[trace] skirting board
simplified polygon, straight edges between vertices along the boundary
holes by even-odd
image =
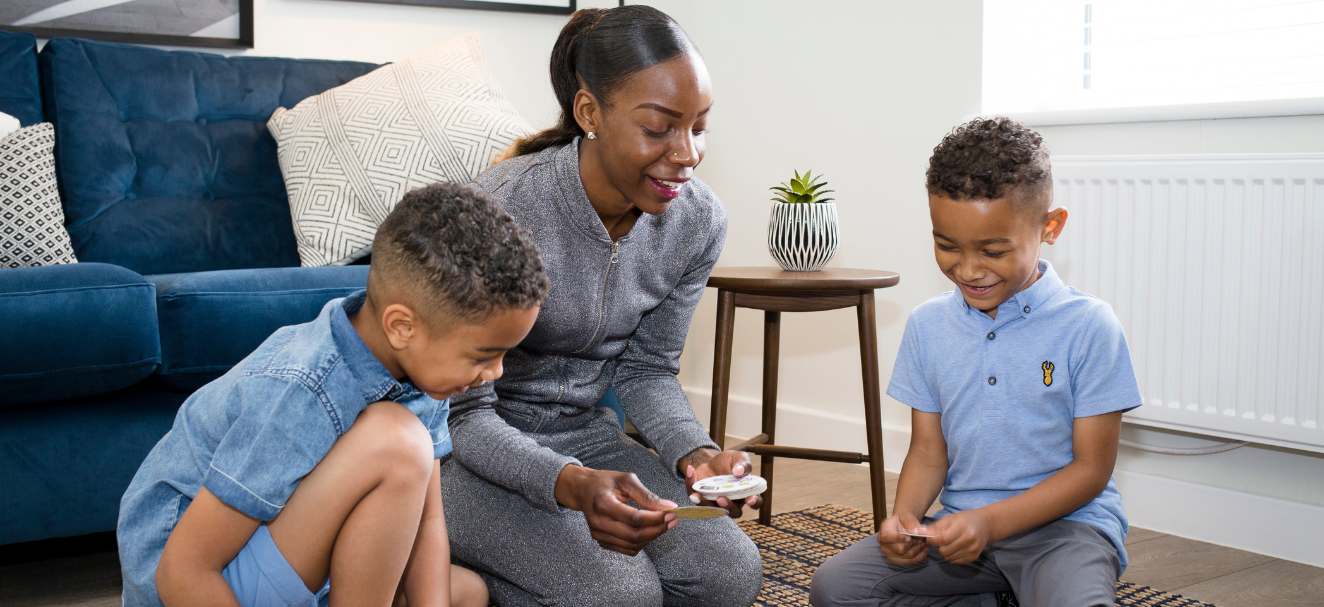
[[[1123,497],[1123,504],[1132,525],[1173,535],[1317,566],[1324,567],[1324,507],[1125,470],[1116,470],[1113,477]]]
[[[1116,470],[1114,477],[1131,524],[1138,527],[1316,566],[1324,567],[1324,507],[1285,500],[1137,472]],[[777,443],[784,445],[865,451],[864,420],[793,405],[781,404],[778,408]],[[760,432],[761,402],[754,398],[731,394],[728,401],[727,435],[737,438],[746,438]],[[883,424],[885,470],[898,472],[906,454],[910,435],[908,427]],[[710,390],[686,387],[685,391],[699,419],[705,423],[709,420]]]

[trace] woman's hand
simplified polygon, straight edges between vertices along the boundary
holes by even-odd
[[[743,505],[756,509],[762,504],[760,495],[738,500],[731,500],[720,496],[715,503],[702,499],[701,495],[693,491],[694,482],[713,476],[728,475],[742,477],[751,473],[752,467],[748,453],[740,451],[732,451],[718,452],[712,449],[701,448],[682,458],[678,465],[684,467],[687,493],[691,496],[691,501],[701,505],[716,506],[726,509],[732,518],[739,518],[743,513]]]
[[[919,522],[917,518],[910,514],[900,514],[887,518],[882,524],[876,537],[882,552],[889,561],[897,565],[909,565],[918,563],[924,560],[928,554],[928,546],[924,539],[903,535],[902,532],[923,533],[927,534],[931,532]]]
[[[632,556],[642,550],[652,541],[676,524],[676,515],[659,511],[677,507],[674,502],[662,499],[647,489],[633,473],[597,470],[575,465],[567,465],[561,470],[555,489],[555,495],[558,502],[566,507],[584,514],[593,537],[603,548]],[[632,507],[626,503],[633,500],[640,508]]]
[[[991,540],[992,532],[991,526],[982,509],[976,509],[948,515],[929,527],[935,537],[928,539],[928,543],[939,548],[939,551],[946,560],[954,564],[966,564],[978,559],[987,543]]]

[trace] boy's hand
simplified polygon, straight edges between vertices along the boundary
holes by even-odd
[[[984,511],[977,509],[949,515],[941,519],[929,528],[935,537],[928,539],[928,543],[939,548],[939,551],[946,560],[954,564],[964,564],[972,562],[979,558],[984,548],[991,539],[992,533],[991,526]]]
[[[664,532],[675,526],[677,520],[674,514],[661,511],[677,507],[675,503],[661,498],[646,488],[633,473],[591,469],[575,465],[567,465],[562,469],[555,490],[557,501],[568,508],[583,512],[592,536],[603,548],[631,556],[635,555]],[[639,507],[629,506],[628,501],[634,501]]]
[[[933,533],[930,529],[920,524],[915,516],[908,514],[899,514],[886,519],[880,527],[877,537],[882,552],[891,563],[898,565],[908,565],[921,562],[927,557],[928,547],[923,538],[918,538],[902,535],[902,531],[916,533]]]

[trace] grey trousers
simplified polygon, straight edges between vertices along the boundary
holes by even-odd
[[[566,509],[556,514],[534,507],[519,495],[479,478],[453,459],[442,464],[441,485],[452,558],[476,570],[487,581],[493,600],[503,606],[548,605],[583,606],[672,606],[749,607],[762,587],[762,567],[758,549],[731,519],[683,520],[633,557],[606,550],[593,540],[583,514]],[[623,434],[610,410],[598,410],[586,424],[570,430],[544,434],[526,433],[544,446],[579,459],[589,468],[633,472],[652,492],[681,505],[689,504],[684,485],[656,455]]]
[[[1116,548],[1104,535],[1087,524],[1068,520],[1061,520],[990,544],[977,561],[959,566],[946,562],[935,548],[930,548],[928,560],[910,566],[893,565],[882,553],[874,534],[827,560],[813,577],[810,603],[815,607],[935,606],[996,607],[995,592],[1013,591],[1022,607],[1084,607],[1113,606],[1120,567]]]

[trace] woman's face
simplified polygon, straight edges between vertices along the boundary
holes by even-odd
[[[705,153],[704,136],[712,103],[711,85],[705,65],[697,53],[687,52],[680,56],[638,72],[608,98],[605,107],[595,102],[580,110],[591,116],[584,130],[595,130],[596,140],[583,140],[582,145],[592,146],[609,184],[630,204],[646,213],[657,215],[665,212],[673,199],[679,196]]]

